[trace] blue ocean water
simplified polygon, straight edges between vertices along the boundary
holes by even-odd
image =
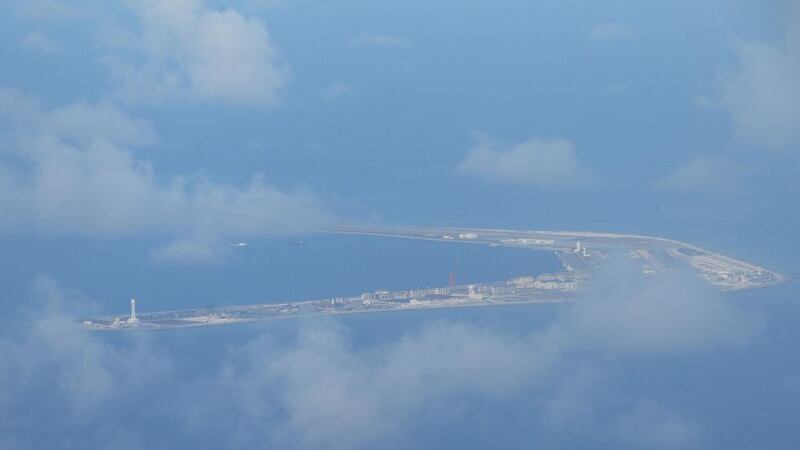
[[[294,239],[272,239],[249,242],[247,247],[231,248],[231,255],[224,263],[208,265],[168,265],[153,263],[149,254],[159,243],[148,241],[123,242],[70,239],[39,240],[28,242],[17,240],[2,241],[4,257],[0,262],[0,289],[9,295],[0,307],[8,312],[29,296],[31,283],[38,276],[50,277],[63,287],[79,290],[96,305],[96,313],[109,314],[127,311],[129,297],[136,297],[139,311],[150,311],[247,303],[291,301],[353,295],[378,289],[404,289],[422,287],[447,286],[451,272],[459,283],[494,281],[522,275],[560,271],[560,265],[553,253],[520,249],[468,244],[362,236],[318,235],[301,237],[302,246]]]

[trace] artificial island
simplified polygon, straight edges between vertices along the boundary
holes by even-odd
[[[592,277],[612,255],[622,255],[630,259],[644,277],[670,272],[689,271],[701,281],[721,291],[734,291],[771,286],[785,281],[785,276],[750,263],[674,240],[647,236],[594,232],[536,231],[426,227],[341,226],[324,232],[331,233],[442,241],[464,244],[515,247],[554,252],[561,262],[562,271],[551,274],[534,274],[486,283],[462,284],[401,290],[379,290],[346,297],[273,303],[238,305],[136,314],[136,303],[132,298],[130,315],[80,320],[83,326],[93,330],[118,330],[179,328],[251,322],[314,315],[334,315],[407,310],[451,308],[536,303],[554,303],[575,300],[591,282]]]

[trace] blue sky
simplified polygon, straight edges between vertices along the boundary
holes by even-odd
[[[765,295],[764,308],[745,302],[727,302],[684,279],[597,294],[603,307],[631,312],[621,318],[590,306],[543,314],[436,315],[436,322],[414,317],[372,325],[360,319],[233,331],[224,336],[102,338],[73,331],[62,316],[94,302],[107,311],[130,282],[151,279],[146,292],[175,292],[195,278],[210,283],[238,272],[254,274],[262,263],[231,252],[230,241],[268,242],[338,223],[357,222],[616,231],[668,236],[727,252],[787,273],[797,272],[800,141],[800,9],[791,0],[625,1],[324,2],[267,0],[213,1],[187,0],[32,0],[3,2],[0,13],[0,186],[1,310],[11,312],[0,336],[0,384],[16,388],[0,390],[0,419],[15,419],[0,432],[0,447],[40,449],[77,430],[120,448],[153,448],[152,431],[163,419],[180,431],[158,443],[164,448],[215,444],[235,448],[263,441],[277,447],[407,447],[394,425],[409,425],[408,439],[426,448],[501,441],[509,447],[525,447],[528,427],[536,431],[535,443],[554,448],[730,448],[758,443],[779,449],[796,437],[780,419],[771,424],[742,411],[747,402],[791,416],[796,410],[800,364],[793,352],[796,288]],[[312,400],[321,395],[309,372],[332,372],[324,408]],[[217,361],[198,374],[189,355],[215,353]],[[367,433],[354,408],[378,419],[381,426]],[[458,376],[501,364],[511,371]],[[737,422],[755,423],[752,435],[734,428]],[[202,402],[191,399],[192,389],[212,392]],[[410,380],[397,381],[392,370],[407,369]],[[50,408],[68,419],[46,421]],[[345,414],[341,427],[320,427]],[[352,392],[352,381],[367,385],[365,393]],[[33,439],[35,424],[44,424],[40,440]],[[124,424],[133,416],[142,421],[128,430]],[[165,401],[192,406],[178,412]],[[46,380],[17,386],[20,378]],[[91,284],[93,274],[111,274]]]

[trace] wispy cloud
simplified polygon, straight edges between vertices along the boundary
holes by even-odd
[[[415,46],[415,42],[410,38],[402,36],[380,34],[368,33],[362,33],[351,39],[350,44],[354,47],[368,47],[391,48],[410,48]]]
[[[571,305],[549,325],[517,335],[501,329],[449,322],[430,322],[380,344],[355,345],[347,329],[327,321],[298,324],[296,334],[283,339],[271,332],[231,348],[208,371],[187,372],[181,368],[185,350],[159,346],[145,333],[135,333],[127,340],[111,340],[79,330],[68,311],[76,298],[46,279],[37,282],[38,305],[18,328],[4,327],[0,335],[0,427],[4,440],[27,441],[33,431],[24,422],[34,410],[71,411],[56,424],[45,421],[36,424],[36,434],[65,448],[85,448],[101,441],[149,442],[163,437],[127,423],[133,415],[141,422],[171,422],[170,442],[193,442],[198,439],[215,448],[250,448],[256,445],[285,448],[371,448],[422,442],[426,430],[446,429],[449,423],[465,423],[478,411],[466,412],[465,405],[488,405],[530,414],[525,423],[540,436],[561,435],[567,429],[573,437],[601,432],[616,444],[653,448],[675,448],[693,445],[702,432],[702,424],[657,401],[617,390],[613,398],[606,397],[608,377],[625,378],[626,374],[612,372],[604,355],[613,355],[611,366],[619,367],[619,359],[644,357],[651,362],[659,356],[714,351],[748,342],[758,321],[692,278],[666,278],[651,283],[622,265],[602,274],[589,298]],[[87,432],[79,442],[64,438],[77,432]]]
[[[745,343],[760,332],[762,325],[759,318],[746,316],[728,303],[724,297],[712,288],[699,282],[692,273],[676,273],[645,278],[633,263],[621,256],[609,256],[592,282],[593,288],[587,295],[587,301],[572,309],[561,327],[574,345],[622,354],[683,353],[701,351]]]
[[[206,102],[241,105],[270,106],[277,103],[280,92],[288,83],[290,72],[277,47],[271,39],[263,22],[258,19],[246,17],[232,9],[218,10],[207,9],[198,2],[177,2],[165,0],[148,0],[130,4],[139,21],[140,29],[130,31],[137,36],[132,39],[110,39],[102,43],[111,51],[102,59],[119,85],[117,96],[129,102]]]
[[[245,187],[219,183],[198,176],[160,178],[150,163],[135,156],[129,148],[153,144],[158,138],[152,125],[144,120],[132,118],[109,103],[92,104],[80,102],[49,110],[39,107],[34,99],[12,91],[0,92],[5,98],[20,105],[20,111],[26,111],[27,119],[19,118],[7,135],[16,148],[12,158],[0,156],[0,208],[6,212],[0,224],[7,232],[68,236],[113,236],[149,235],[175,238],[176,242],[155,253],[159,260],[187,260],[202,262],[213,261],[228,252],[225,240],[285,234],[308,230],[331,219],[320,197],[305,189],[284,191],[267,184],[261,175],[255,175]],[[10,112],[18,110],[7,103]]]
[[[722,105],[732,121],[736,136],[757,148],[785,150],[797,149],[800,142],[800,129],[797,125],[800,121],[800,38],[800,8],[795,7],[790,15],[790,23],[783,42],[776,44],[770,44],[756,41],[740,42],[735,46],[735,52],[738,58],[738,64],[719,77],[719,98],[714,102]]]
[[[531,138],[521,143],[509,145],[500,144],[492,140],[486,134],[479,134],[477,144],[468,151],[464,159],[456,166],[460,173],[499,184],[514,185],[551,189],[574,187],[586,183],[589,179],[588,173],[578,162],[576,147],[572,142],[565,139],[547,139]]]

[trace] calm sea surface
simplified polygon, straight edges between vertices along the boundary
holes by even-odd
[[[38,276],[48,276],[65,288],[77,289],[96,304],[98,314],[126,312],[129,298],[136,297],[140,312],[218,305],[299,300],[354,295],[378,289],[401,289],[447,285],[450,274],[454,273],[458,283],[494,281],[522,275],[560,271],[559,261],[552,253],[481,245],[360,236],[313,235],[302,238],[303,246],[290,239],[257,240],[242,248],[232,248],[232,255],[225,263],[203,266],[180,266],[155,264],[150,259],[150,252],[158,243],[146,241],[121,244],[113,241],[55,240],[43,242],[4,242],[5,256],[1,262],[0,289],[16,298],[29,298],[31,281]],[[5,307],[18,303],[11,300]]]

